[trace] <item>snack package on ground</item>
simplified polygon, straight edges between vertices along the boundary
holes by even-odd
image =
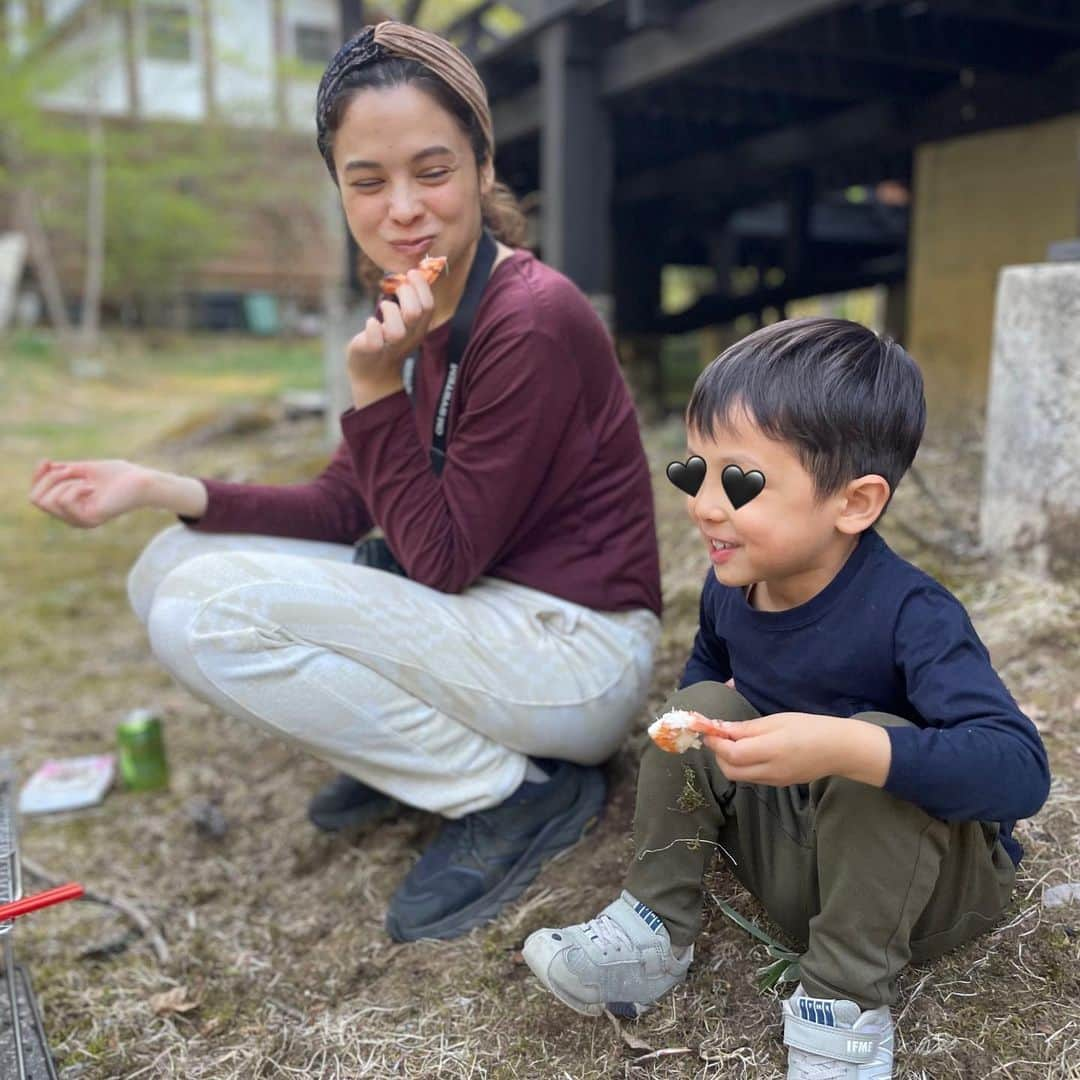
[[[110,753],[60,759],[47,759],[23,786],[19,799],[18,810],[24,814],[40,814],[81,809],[100,803],[114,780],[115,758]]]

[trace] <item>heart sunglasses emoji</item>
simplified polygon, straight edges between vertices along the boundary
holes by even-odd
[[[765,485],[765,476],[759,469],[744,473],[738,465],[731,464],[725,467],[721,475],[721,482],[733,508],[737,510],[760,494]],[[696,496],[704,480],[707,467],[705,460],[697,455],[693,455],[686,462],[674,461],[668,464],[665,475],[677,487],[691,497]]]

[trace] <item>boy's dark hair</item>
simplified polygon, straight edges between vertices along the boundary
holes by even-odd
[[[891,494],[915,457],[925,428],[926,408],[921,372],[912,357],[898,344],[857,323],[837,318],[814,317],[778,322],[755,331],[732,346],[709,364],[696,381],[687,410],[687,425],[712,439],[718,426],[738,420],[742,412],[767,435],[790,444],[814,480],[818,496],[823,499],[857,477],[872,473],[886,478]]]

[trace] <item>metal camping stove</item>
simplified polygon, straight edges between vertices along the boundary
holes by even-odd
[[[0,1078],[15,1080],[57,1080],[57,1074],[44,1033],[40,1012],[26,971],[15,963],[12,938],[15,920],[0,921],[0,945],[3,949],[4,981],[6,985],[6,1001],[0,1001]],[[15,773],[8,758],[0,754],[0,906],[22,899],[22,885],[15,810]]]

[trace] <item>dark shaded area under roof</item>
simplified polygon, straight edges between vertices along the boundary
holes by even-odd
[[[619,332],[678,332],[725,321],[787,300],[903,278],[907,247],[904,209],[875,203],[872,194],[879,180],[910,184],[913,148],[922,143],[1050,117],[1080,109],[1080,4],[1073,0],[584,0],[568,3],[534,0],[525,30],[474,55],[489,88],[496,122],[499,174],[519,193],[542,192],[541,252],[591,293],[614,294]],[[675,317],[659,311],[659,274],[665,263],[716,267],[721,291]],[[783,284],[735,297],[724,288],[731,259],[755,258],[784,269]],[[859,184],[871,191],[870,205],[839,207],[836,192]]]

